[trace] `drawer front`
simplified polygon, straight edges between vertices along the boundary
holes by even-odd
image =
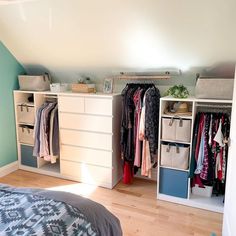
[[[21,145],[21,164],[24,165],[32,167],[37,167],[37,157],[34,157],[33,154],[33,147],[31,146]]]
[[[59,96],[59,101],[58,99],[59,105],[59,111],[62,112],[69,112],[80,113],[84,113],[84,97],[72,96]]]
[[[110,151],[112,151],[112,135],[110,134],[103,134],[88,132],[81,131],[69,130],[61,129],[60,131],[61,143],[64,144],[73,145],[77,146],[84,147],[99,149]]]
[[[19,105],[17,107],[17,115],[18,121],[19,123],[34,124],[35,120],[35,111],[34,107],[27,106],[23,106]]]
[[[160,168],[159,192],[164,194],[182,198],[187,198],[188,194],[188,172],[181,171],[165,168]]]
[[[77,147],[73,146],[61,145],[61,149],[60,156],[61,160],[71,161],[76,162],[91,164],[105,167],[109,167],[112,168],[112,152],[108,151],[96,150],[85,148]]]
[[[60,127],[63,128],[73,129],[98,132],[112,133],[112,117],[99,116],[87,115],[74,114],[66,113],[60,113]]]
[[[107,115],[112,115],[112,99],[94,98],[85,98],[85,112],[90,114]]]
[[[60,164],[61,172],[62,175],[73,178],[81,182],[86,183],[101,185],[105,184],[106,186],[106,183],[111,184],[112,182],[112,169],[110,168],[98,167],[83,163],[76,163],[68,161],[61,160]]]

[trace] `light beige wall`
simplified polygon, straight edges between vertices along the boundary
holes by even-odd
[[[76,81],[82,74],[89,74],[101,85],[103,77],[115,74],[119,71],[128,70],[144,70],[165,67],[172,67],[179,68],[185,71],[192,67],[207,66],[220,61],[234,61],[236,56],[236,47],[234,47],[236,36],[235,26],[236,18],[236,0],[204,0],[197,1],[185,0],[75,0],[34,0],[21,3],[0,6],[0,39],[26,68],[30,72],[49,70],[53,73],[55,80],[64,81]],[[194,85],[195,72],[192,72],[179,79],[186,85]],[[171,83],[177,83],[175,78]]]

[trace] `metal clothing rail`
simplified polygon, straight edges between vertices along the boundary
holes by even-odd
[[[197,107],[201,107],[214,108],[220,108],[218,109],[226,108],[231,109],[232,107],[232,105],[227,105],[221,104],[223,105],[217,104],[196,104]]]
[[[153,71],[135,72],[120,72],[120,74],[118,77],[119,79],[126,80],[164,80],[171,79],[171,76],[177,76],[181,74],[181,71],[178,69],[164,69],[157,71]]]

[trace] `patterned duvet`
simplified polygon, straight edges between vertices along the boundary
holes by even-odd
[[[0,236],[4,235],[15,236],[19,235],[24,236],[28,235],[33,236],[43,235],[50,236],[56,236],[63,235],[61,236],[94,235],[101,235],[99,232],[81,211],[77,208],[67,203],[42,196],[39,194],[24,193],[21,191],[12,190],[7,186],[0,186]],[[115,235],[115,231],[114,233],[109,228],[108,235]]]

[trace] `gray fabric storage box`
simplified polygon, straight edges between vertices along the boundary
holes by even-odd
[[[18,105],[17,108],[17,115],[18,121],[19,123],[30,124],[34,124],[35,120],[35,110],[34,106],[32,106],[21,104],[23,105]]]
[[[29,144],[33,145],[34,143],[34,139],[33,134],[34,130],[33,127],[27,126],[19,126],[18,129],[19,142],[22,143]]]
[[[224,78],[206,77],[199,77],[197,80],[195,91],[195,96],[196,98],[205,99],[222,99],[231,100],[233,96],[234,79],[228,78]]]
[[[191,120],[187,120],[180,118],[174,117],[172,118],[162,118],[162,139],[165,140],[169,140],[185,142],[190,142],[191,136]]]
[[[18,78],[19,82],[20,90],[35,91],[46,91],[50,90],[50,80],[51,80],[49,75],[45,74],[45,75],[32,76],[28,75],[19,75]]]
[[[176,168],[178,169],[187,170],[189,165],[188,163],[189,161],[189,152],[190,148],[188,147],[180,147],[176,144],[175,144],[176,146],[161,144],[161,166]]]

